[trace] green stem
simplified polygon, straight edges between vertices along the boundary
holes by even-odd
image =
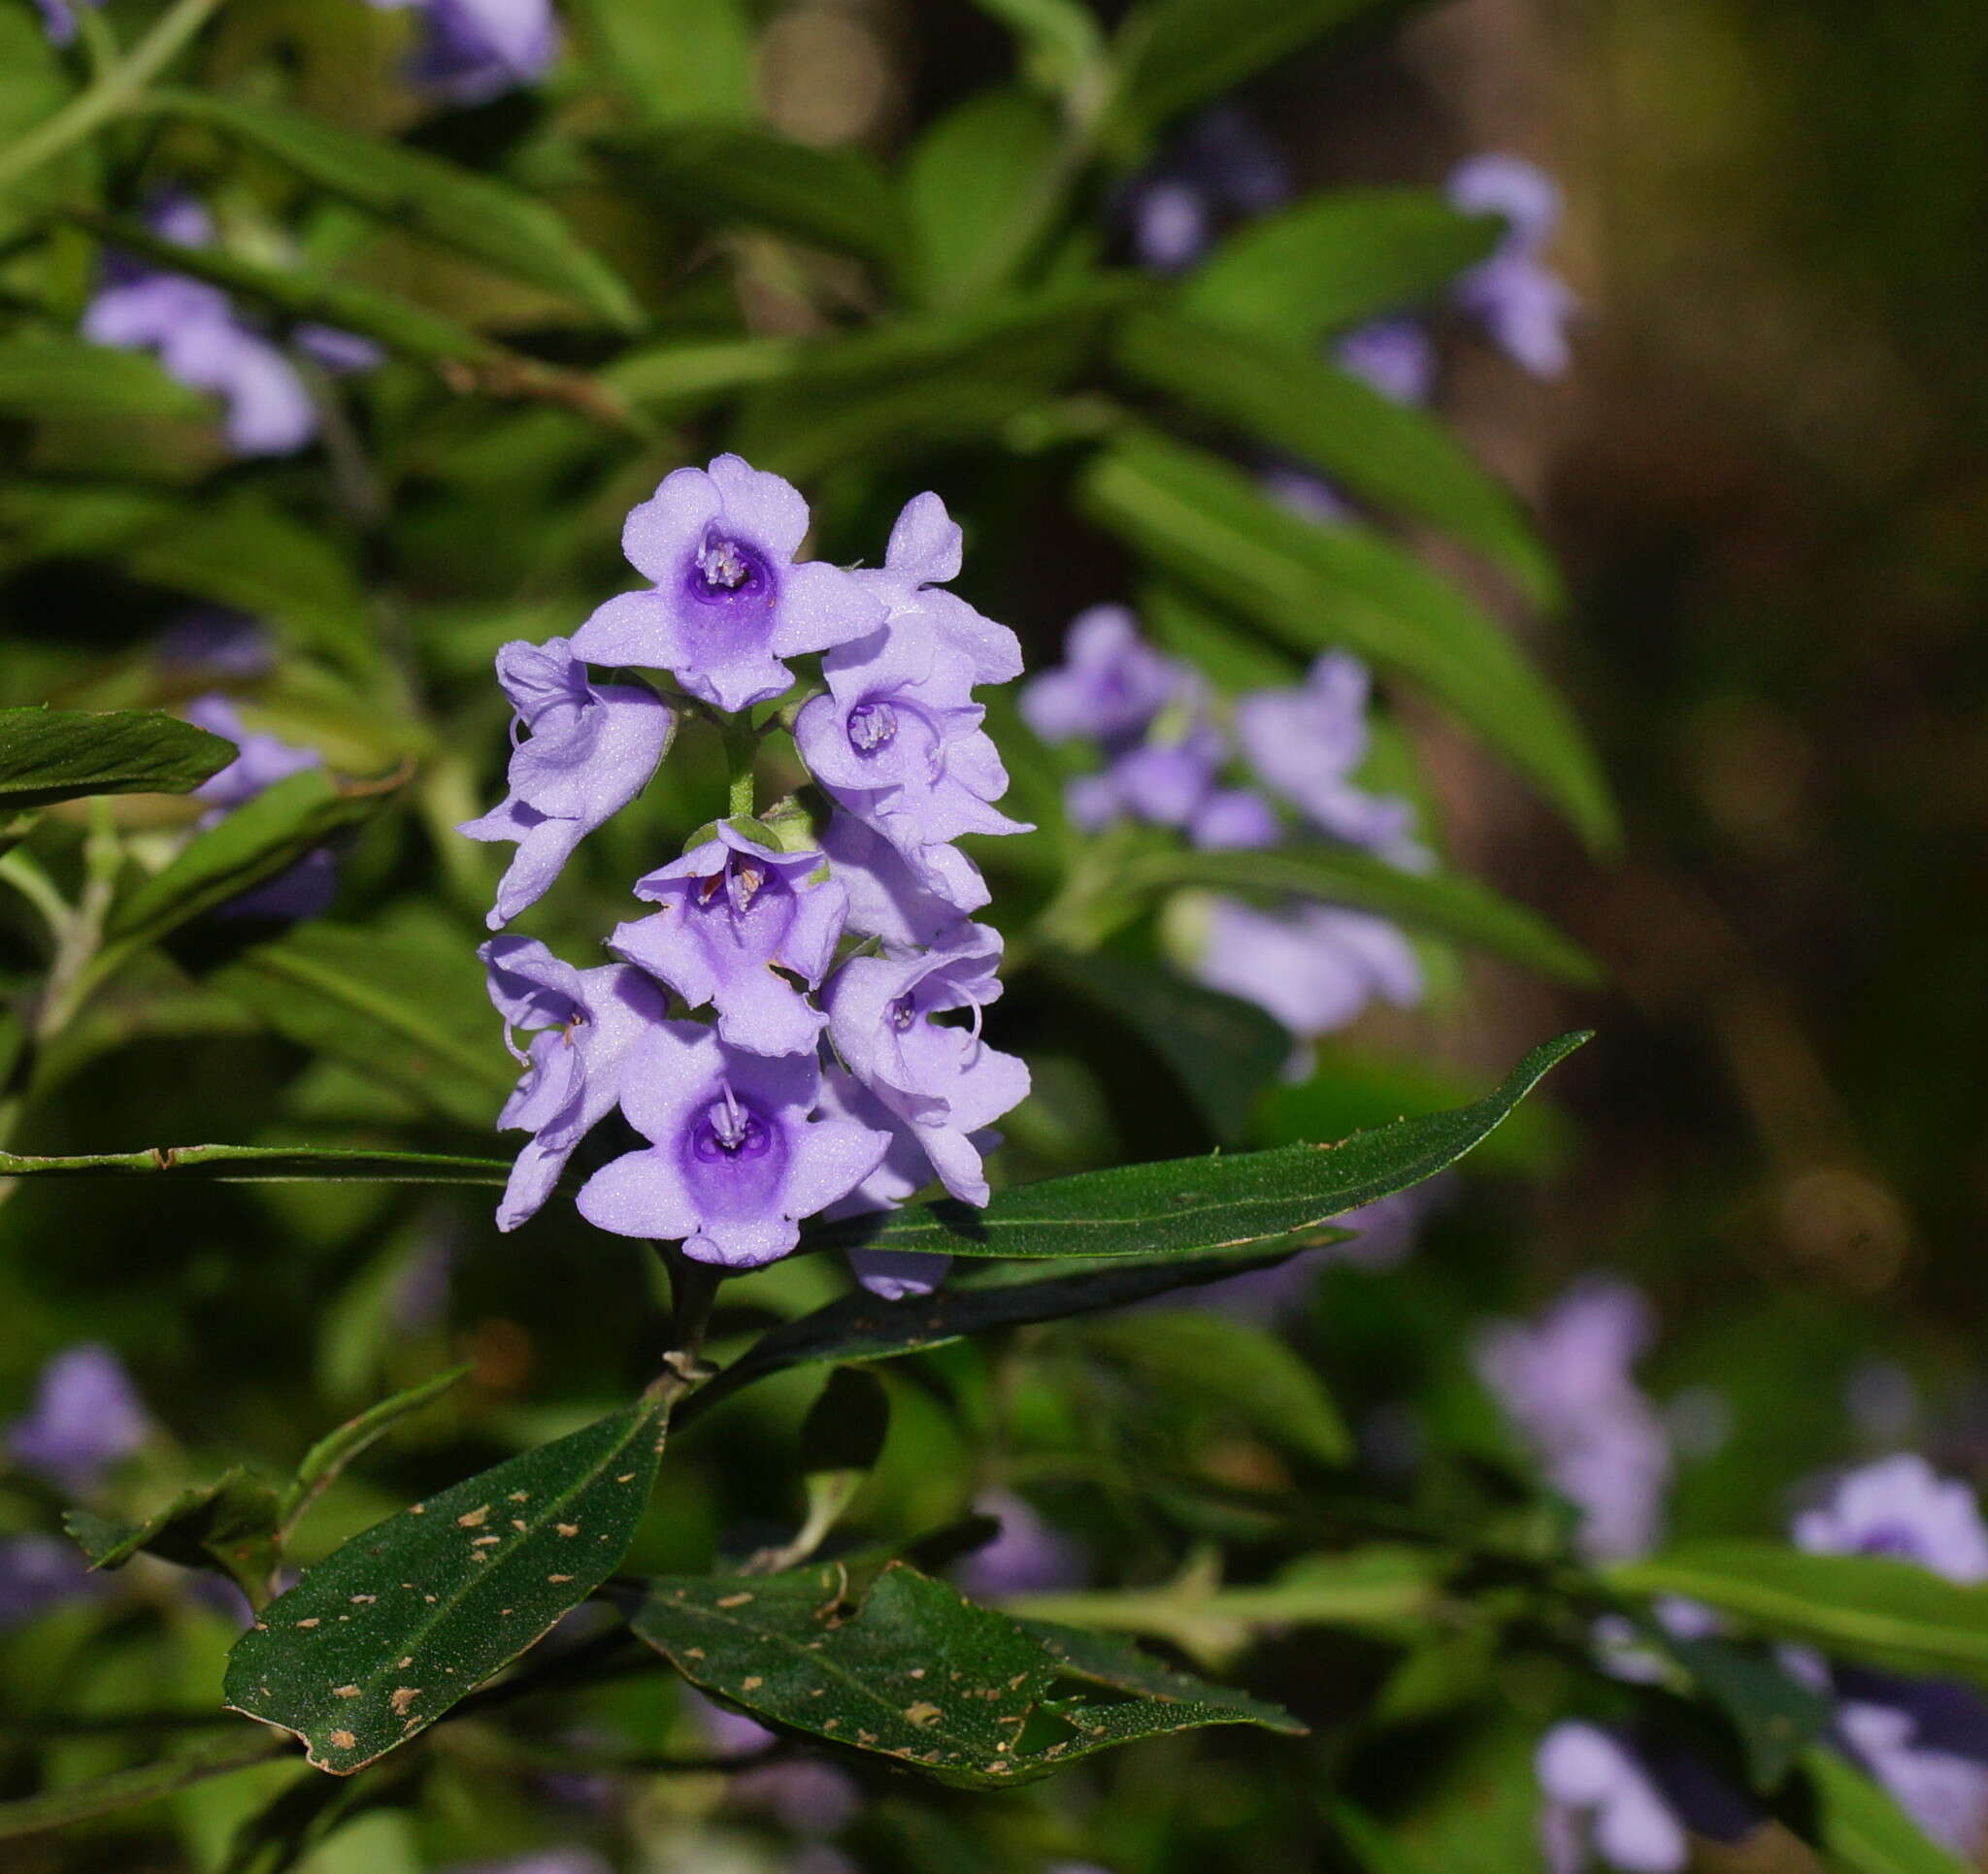
[[[755,767],[759,738],[743,716],[721,726],[728,770],[728,817],[752,816],[756,805]]]
[[[0,1805],[0,1839],[13,1838],[63,1825],[73,1822],[151,1801],[213,1777],[228,1774],[289,1753],[289,1740],[259,1728],[254,1733],[232,1737],[208,1748],[17,1801]]]
[[[128,55],[58,111],[32,128],[0,156],[0,190],[7,187],[90,135],[128,107],[199,30],[225,0],[179,0]]]
[[[58,943],[74,915],[72,909],[38,863],[26,851],[17,848],[0,855],[0,879],[14,886],[41,914]]]

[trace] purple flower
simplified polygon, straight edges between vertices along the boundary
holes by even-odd
[[[1290,195],[1289,174],[1281,155],[1248,117],[1232,108],[1219,107],[1204,115],[1174,140],[1163,157],[1125,192],[1122,209],[1130,223],[1135,256],[1143,265],[1164,274],[1180,271],[1197,259],[1211,241],[1218,215],[1257,216],[1280,205]]]
[[[945,647],[936,635],[900,628],[894,620],[889,629],[828,653],[822,661],[829,691],[808,701],[795,719],[794,740],[809,770],[837,802],[883,835],[916,869],[918,852],[968,833],[1006,834],[1029,831],[992,806],[1009,782],[996,747],[980,727],[985,711],[970,699],[976,672],[968,654]]]
[[[1106,774],[1122,812],[1149,824],[1179,829],[1192,823],[1210,795],[1227,751],[1221,737],[1207,721],[1196,719],[1177,734],[1167,734],[1157,725],[1141,744],[1116,758]]]
[[[1191,844],[1206,850],[1236,850],[1264,849],[1279,843],[1283,831],[1272,805],[1253,789],[1216,789],[1208,795],[1195,810],[1187,830]]]
[[[1504,215],[1510,226],[1496,251],[1457,282],[1456,295],[1461,306],[1483,324],[1493,341],[1523,368],[1543,378],[1561,375],[1571,359],[1565,328],[1578,306],[1567,284],[1541,263],[1539,254],[1556,228],[1561,211],[1559,188],[1534,165],[1511,155],[1488,153],[1468,160],[1451,175],[1447,189],[1452,204],[1466,213],[1490,213]]]
[[[882,569],[859,570],[854,575],[884,602],[892,634],[916,634],[969,659],[975,683],[1001,684],[1014,680],[1023,670],[1019,641],[1011,630],[987,618],[954,594],[940,589],[959,575],[963,558],[962,533],[936,493],[926,492],[907,503],[894,525]]]
[[[359,335],[307,320],[293,328],[292,336],[296,345],[325,370],[336,375],[353,375],[376,368],[385,356],[382,346]]]
[[[1988,1708],[1967,1688],[1928,1682],[1885,1688],[1884,1698],[1848,1697],[1837,1710],[1839,1736],[1929,1837],[1972,1863],[1988,1839]]]
[[[89,1597],[105,1586],[102,1578],[91,1574],[83,1557],[71,1542],[39,1532],[0,1537],[0,1632],[23,1625],[64,1602]]]
[[[1988,1580],[1988,1535],[1974,1492],[1963,1482],[1941,1479],[1917,1454],[1901,1454],[1854,1470],[1839,1480],[1829,1501],[1795,1518],[1792,1534],[1797,1547],[1815,1553],[1888,1557],[1916,1563],[1948,1580],[1969,1585]]]
[[[267,788],[297,773],[322,766],[318,751],[288,743],[272,734],[248,732],[227,698],[211,693],[189,703],[182,713],[194,725],[237,743],[238,758],[196,788],[194,798],[211,803],[210,809],[196,824],[199,831],[208,830]],[[330,848],[317,848],[278,875],[225,903],[217,915],[294,921],[318,916],[331,904],[337,886],[336,862]]]
[[[1652,1332],[1647,1303],[1630,1284],[1610,1277],[1590,1277],[1576,1284],[1536,1327],[1508,1321],[1492,1324],[1479,1337],[1474,1352],[1479,1376],[1540,1459],[1552,1485],[1582,1513],[1578,1544],[1591,1560],[1627,1560],[1647,1553],[1656,1538],[1672,1459],[1662,1421],[1631,1374]]]
[[[102,0],[37,0],[47,37],[56,47],[68,47],[73,41],[78,31],[74,4],[100,5]]]
[[[807,506],[795,488],[777,476],[757,472],[736,455],[722,455],[704,470],[681,468],[665,478],[652,498],[630,511],[623,533],[623,553],[653,587],[612,599],[595,611],[573,640],[575,652],[594,663],[668,670],[694,695],[729,712],[782,695],[793,679],[782,658],[842,644],[874,633],[885,615],[885,605],[853,575],[821,562],[792,563],[810,523]]]
[[[920,954],[906,958],[855,957],[844,965],[823,990],[833,1044],[854,1078],[911,1129],[917,1144],[953,1197],[982,1206],[989,1195],[978,1150],[971,1137],[1025,1098],[1031,1081],[1024,1062],[987,1046],[980,1038],[980,1010],[1002,993],[997,974],[1002,940],[991,928],[967,922]],[[934,1017],[965,1008],[974,1010],[970,1027],[939,1022]]]
[[[976,865],[952,845],[925,847],[909,857],[852,813],[837,808],[821,838],[821,849],[831,862],[833,875],[848,893],[847,930],[855,935],[878,937],[889,951],[920,946],[989,902],[990,894]]]
[[[1038,674],[1021,691],[1017,702],[1025,722],[1044,741],[1054,743],[1088,738],[1115,751],[1136,740],[1183,687],[1188,675],[1182,667],[1142,641],[1133,613],[1120,607],[1100,606],[1082,612],[1070,626],[1063,665]]]
[[[1212,232],[1211,205],[1205,189],[1192,181],[1161,176],[1133,191],[1131,210],[1134,253],[1140,264],[1157,273],[1176,273],[1188,267],[1209,247]]]
[[[1541,1821],[1542,1845],[1551,1874],[1578,1874],[1596,1858],[1623,1874],[1673,1874],[1686,1865],[1689,1848],[1684,1826],[1637,1758],[1612,1735],[1585,1723],[1567,1722],[1554,1726],[1543,1737],[1535,1756],[1536,1773],[1548,1804]]]
[[[511,935],[491,939],[477,952],[487,968],[489,995],[508,1029],[537,1030],[527,1054],[513,1050],[526,1069],[498,1117],[499,1130],[524,1130],[534,1134],[518,1154],[497,1212],[499,1229],[512,1231],[543,1207],[581,1138],[613,1109],[633,1068],[638,1044],[662,1022],[667,1003],[664,992],[639,969],[617,963],[581,971],[556,958],[537,940]]]
[[[199,608],[182,614],[160,634],[155,650],[161,664],[176,670],[191,670],[244,680],[266,675],[276,660],[266,628],[248,615],[219,608]]]
[[[818,1759],[803,1758],[756,1766],[733,1777],[727,1791],[727,1802],[738,1808],[769,1815],[788,1832],[803,1836],[827,1836],[838,1832],[853,1816],[861,1800],[859,1789],[845,1771]],[[754,1756],[776,1741],[776,1733],[745,1714],[727,1708],[692,1690],[687,1693],[691,1713],[715,1755],[745,1758]]]
[[[761,1056],[726,1047],[712,1029],[667,1020],[648,1024],[630,1055],[621,1089],[621,1110],[651,1145],[616,1159],[595,1173],[578,1197],[580,1213],[605,1231],[644,1238],[681,1241],[687,1257],[733,1267],[754,1267],[787,1254],[799,1240],[799,1222],[842,1199],[877,1167],[889,1143],[886,1135],[838,1116],[810,1119],[819,1098],[819,1068],[810,1055]]]
[[[1367,668],[1346,652],[1328,652],[1314,662],[1303,686],[1252,693],[1238,701],[1234,719],[1245,758],[1260,777],[1332,837],[1405,864],[1419,865],[1425,858],[1409,837],[1413,807],[1399,798],[1375,796],[1355,786],[1349,777],[1366,759],[1370,740],[1366,717],[1370,686]]]
[[[634,895],[663,906],[652,915],[618,926],[609,948],[672,986],[691,1008],[715,1004],[718,1036],[725,1044],[763,1055],[812,1052],[826,1019],[775,966],[814,988],[828,970],[847,912],[848,895],[819,852],[784,853],[763,844],[720,822],[712,838],[636,883]]]
[[[932,1181],[935,1173],[913,1127],[845,1070],[833,1067],[823,1076],[822,1112],[847,1119],[887,1135],[890,1142],[877,1168],[823,1213],[829,1221],[893,1210]],[[883,1299],[896,1301],[931,1294],[944,1282],[952,1259],[942,1253],[851,1248],[846,1257],[860,1286]],[[999,1144],[999,1134],[983,1131],[973,1135],[972,1144],[983,1153]]]
[[[632,801],[652,775],[674,734],[675,714],[656,695],[640,685],[592,685],[569,640],[554,637],[542,646],[513,640],[496,654],[497,674],[530,739],[514,748],[509,767],[509,794],[496,809],[456,829],[477,841],[514,841],[518,849],[499,887],[487,926],[497,930],[537,901],[551,885],[580,839]]]
[[[548,0],[369,0],[377,8],[393,11],[416,6],[422,16],[422,40],[409,70],[415,85],[461,106],[482,103],[542,79],[558,55],[560,34]]]
[[[43,1366],[30,1411],[8,1430],[7,1445],[15,1460],[23,1466],[43,1474],[73,1494],[93,1490],[112,1466],[140,1448],[148,1435],[149,1420],[116,1354],[99,1343],[83,1343],[55,1355]]]
[[[1376,997],[1406,1007],[1422,994],[1422,971],[1409,943],[1397,928],[1369,914],[1314,904],[1264,910],[1228,898],[1210,900],[1204,946],[1192,971],[1203,984],[1261,1005],[1299,1037],[1310,1037],[1343,1029]]]
[[[1437,364],[1435,345],[1424,326],[1406,318],[1388,318],[1368,323],[1342,338],[1334,351],[1340,367],[1394,402],[1418,407],[1427,403],[1434,391]]]
[[[1082,1547],[1048,1524],[1022,1498],[1007,1490],[985,1493],[975,1500],[975,1510],[1000,1519],[1000,1534],[961,1562],[955,1571],[961,1586],[975,1597],[991,1598],[1054,1592],[1082,1585],[1089,1573]]]

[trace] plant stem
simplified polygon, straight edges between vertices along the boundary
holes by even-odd
[[[291,1741],[258,1726],[252,1733],[231,1737],[207,1748],[0,1806],[0,1839],[10,1839],[154,1800],[210,1778],[231,1773],[289,1753]]]
[[[746,720],[740,716],[720,725],[728,770],[728,816],[751,816],[756,804],[754,772],[759,739]]]
[[[0,158],[0,188],[7,187],[90,134],[128,107],[222,4],[225,0],[179,0],[128,55],[58,111],[19,138]]]
[[[58,943],[75,913],[36,860],[22,849],[15,848],[0,856],[0,879],[14,886],[41,914]]]

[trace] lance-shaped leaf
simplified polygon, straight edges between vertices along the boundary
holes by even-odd
[[[470,939],[451,949],[414,935],[330,924],[320,919],[246,949],[208,974],[210,982],[256,1014],[279,1034],[465,1125],[487,1129],[515,1079],[515,1068],[502,1047],[502,1027],[493,1020]]]
[[[631,331],[642,323],[641,308],[626,283],[544,203],[510,184],[416,149],[347,129],[282,107],[218,91],[157,89],[139,102],[146,111],[203,123],[238,139],[355,207],[410,233],[457,250],[506,275],[568,295],[589,306],[611,323]]]
[[[1829,1652],[1908,1672],[1966,1676],[1988,1685],[1988,1588],[1958,1585],[1911,1563],[1881,1557],[1815,1555],[1768,1541],[1730,1539],[1683,1545],[1646,1561],[1620,1564],[1608,1571],[1612,1586],[1634,1595],[1679,1595],[1710,1605],[1767,1635],[1806,1642]]]
[[[1816,1746],[1804,1754],[1802,1800],[1790,1805],[1790,1825],[1823,1852],[1830,1867],[1839,1874],[1968,1874],[1971,1865],[1933,1842],[1900,1806],[1891,1793],[1835,1751]]]
[[[398,779],[342,786],[323,771],[315,768],[282,779],[193,838],[165,868],[118,903],[109,922],[99,967],[103,974],[138,947],[156,942],[188,922],[289,869],[334,834],[378,812]]]
[[[1032,82],[1051,91],[1075,91],[1089,78],[1102,75],[1105,49],[1097,18],[1081,0],[975,0],[980,10],[1000,19],[1016,38],[1023,52],[1022,69]]]
[[[1334,1145],[1290,1145],[1267,1151],[1159,1162],[1046,1180],[998,1193],[984,1210],[944,1200],[825,1227],[806,1238],[809,1247],[852,1246],[940,1252],[965,1257],[1177,1259],[1288,1240],[1348,1211],[1435,1176],[1489,1134],[1551,1068],[1590,1037],[1577,1032],[1533,1050],[1497,1091],[1470,1106],[1359,1133]]]
[[[441,1396],[473,1369],[471,1362],[447,1369],[369,1407],[331,1431],[309,1450],[282,1498],[280,1516],[285,1538],[315,1502],[348,1465],[399,1422]]]
[[[307,1147],[259,1147],[209,1144],[124,1152],[44,1157],[0,1153],[0,1176],[112,1177],[168,1172],[219,1182],[298,1182],[320,1181],[393,1182],[502,1186],[513,1168],[509,1161],[422,1152],[368,1151]]]
[[[1005,284],[1034,256],[1048,233],[1074,176],[1056,112],[1038,95],[1017,86],[983,89],[944,115],[922,135],[906,160],[904,195],[919,247],[918,272],[925,298],[935,304],[968,305]]]
[[[0,709],[0,814],[87,796],[137,792],[186,793],[233,761],[239,751],[230,741],[160,711],[85,711],[23,707]]]
[[[315,1766],[342,1774],[357,1770],[425,1727],[529,1647],[607,1578],[624,1557],[650,1493],[663,1442],[666,1408],[646,1399],[555,1442],[523,1454],[391,1517],[345,1544],[268,1607],[231,1652],[224,1689],[229,1707],[298,1735]]]
[[[1114,356],[1118,369],[1137,383],[1165,392],[1188,409],[1302,461],[1332,478],[1334,485],[1396,516],[1428,522],[1481,552],[1509,575],[1533,603],[1552,607],[1561,595],[1551,555],[1513,497],[1429,413],[1398,402],[1297,345],[1234,332],[1157,310],[1129,320],[1117,335]]]
[[[987,1332],[1119,1307],[1184,1287],[1219,1280],[1283,1260],[1282,1250],[1270,1256],[1229,1255],[1188,1260],[1101,1266],[1048,1279],[1017,1279],[1017,1266],[994,1265],[962,1272],[930,1296],[889,1301],[860,1289],[767,1332],[737,1360],[677,1409],[677,1423],[683,1424],[748,1384],[793,1365],[885,1359],[920,1352]],[[1316,1233],[1321,1241],[1339,1240],[1351,1233],[1323,1230]]]
[[[92,1569],[117,1569],[142,1551],[185,1566],[221,1572],[237,1583],[253,1605],[265,1600],[280,1553],[278,1496],[270,1486],[238,1465],[211,1484],[188,1487],[164,1508],[140,1525],[116,1525],[83,1510],[65,1515],[64,1528],[85,1552]]]
[[[50,421],[103,419],[121,421],[167,418],[205,418],[212,411],[210,400],[169,377],[150,356],[108,348],[66,334],[18,335],[0,346],[0,416],[16,420]]]
[[[753,19],[741,0],[579,0],[575,11],[603,69],[633,117],[644,122],[704,121],[746,122],[753,115]]]
[[[631,1625],[692,1683],[761,1720],[862,1752],[882,1755],[954,1788],[991,1788],[1032,1780],[1114,1744],[1213,1725],[1244,1723],[1296,1735],[1305,1728],[1281,1709],[1180,1674],[1161,1675],[1077,1635],[1026,1626],[968,1600],[955,1590],[898,1562],[878,1576],[853,1614],[844,1605],[846,1573],[830,1564],[769,1577],[660,1578],[651,1582]],[[1133,1696],[1106,1703],[1085,1694],[1101,1683]]]
[[[1503,629],[1461,591],[1378,532],[1350,523],[1326,527],[1278,508],[1240,470],[1206,451],[1146,435],[1126,435],[1096,456],[1079,485],[1080,503],[1093,517],[1218,608],[1239,613],[1304,655],[1342,645],[1426,688],[1531,779],[1599,847],[1618,837],[1614,811],[1599,764],[1572,712]]]
[[[1465,270],[1490,255],[1505,227],[1497,215],[1460,214],[1435,191],[1407,188],[1344,189],[1307,197],[1287,209],[1237,230],[1181,285],[1176,306],[1197,320],[1302,347],[1432,298]]]
[[[1323,843],[1259,852],[1160,850],[1133,859],[1119,880],[1119,890],[1138,893],[1196,886],[1234,893],[1311,898],[1370,911],[1405,926],[1485,950],[1562,980],[1592,985],[1601,973],[1593,958],[1538,915],[1462,874],[1407,871],[1366,853]]]

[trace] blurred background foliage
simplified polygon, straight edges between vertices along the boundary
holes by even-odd
[[[1979,120],[1988,20],[1959,0],[1904,10],[1750,0],[1455,0],[1280,53],[1235,94],[1309,187],[1440,182],[1472,150],[1521,149],[1562,180],[1570,217],[1553,256],[1582,299],[1573,373],[1543,388],[1460,332],[1445,332],[1444,421],[1535,510],[1567,585],[1556,607],[1413,521],[1413,538],[1547,669],[1599,750],[1623,835],[1576,761],[1549,767],[1561,815],[1512,772],[1542,760],[1521,720],[1494,755],[1410,679],[1387,697],[1446,857],[1587,947],[1608,982],[1574,988],[1480,951],[1424,950],[1436,995],[1333,1036],[1307,1086],[1269,1088],[1230,1143],[1325,1135],[1461,1099],[1558,1028],[1604,1032],[1429,1220],[1398,1269],[1328,1268],[1285,1323],[1360,1438],[1370,1480],[1432,1516],[1536,1515],[1463,1351],[1470,1328],[1607,1266],[1646,1288],[1663,1328],[1645,1373],[1684,1455],[1670,1511],[1680,1535],[1773,1534],[1813,1472],[1908,1441],[1958,1475],[1988,1482],[1979,1362],[1988,1003],[1978,960],[1988,468]],[[494,865],[443,830],[489,799],[505,741],[488,658],[504,639],[567,631],[628,577],[614,551],[621,514],[671,468],[730,444],[807,487],[825,558],[874,558],[900,501],[932,485],[971,530],[965,591],[1047,664],[1080,606],[1220,589],[1142,526],[1138,477],[1100,481],[1126,409],[1226,449],[1241,426],[1188,368],[1157,380],[1112,348],[1157,289],[1129,271],[1113,196],[1182,110],[1227,91],[1218,46],[1157,79],[1149,115],[1088,117],[1050,6],[874,1],[574,0],[567,55],[540,89],[437,111],[404,82],[408,17],[328,0],[227,7],[182,80],[504,176],[612,264],[596,274],[533,222],[498,269],[482,203],[398,228],[202,110],[130,119],[0,206],[5,486],[0,486],[0,704],[175,707],[214,679],[157,649],[191,602],[253,612],[279,646],[249,713],[354,773],[416,773],[347,849],[339,917],[371,933],[362,955],[317,955],[351,990],[306,1007],[289,976],[214,948],[142,960],[61,1038],[15,1149],[376,1136],[471,1150],[509,1078],[470,958]],[[661,1331],[653,1271],[567,1217],[500,1237],[479,1195],[385,1186],[180,1186],[21,1184],[0,1213],[0,1401],[23,1407],[44,1359],[82,1339],[116,1346],[160,1429],[120,1486],[136,1503],[243,1455],[280,1470],[335,1419],[460,1357],[474,1373],[333,1493],[309,1532],[321,1550],[427,1489],[603,1411],[647,1374]],[[1407,1655],[1387,1618],[1287,1630],[1271,1647],[1188,1628],[1186,1649],[1314,1724],[1304,1745],[1168,1740],[999,1802],[866,1776],[843,1851],[875,1869],[1514,1868],[1534,1864],[1531,1738],[1565,1699],[1568,1666],[1549,1645],[1494,1660],[1474,1628]],[[891,1439],[852,1521],[902,1534],[1016,1491],[1081,1548],[1093,1583],[1153,1588],[1218,1548],[1229,1579],[1262,1583],[1285,1562],[1294,1489],[1317,1542],[1344,1536],[1308,1459],[1078,1322],[893,1365]],[[92,292],[100,242],[169,180],[207,197],[251,300],[286,277],[329,295],[278,312],[379,314],[401,355],[361,379],[317,382],[322,446],[298,459],[229,463],[203,410],[47,351]],[[654,1869],[784,1866],[794,1838],[713,1778],[554,1775],[578,1732],[700,1748],[660,1673],[558,1715],[531,1763],[443,1747],[308,1865],[395,1873],[576,1840]],[[72,1780],[132,1759],[125,1736],[34,1737],[36,1710],[210,1701],[232,1626],[158,1568],[0,1642],[10,1777]],[[1011,1179],[1207,1147],[1216,1133],[1163,1050],[1048,968],[1016,978],[999,1031],[1038,1076],[1005,1154]],[[792,1522],[792,1445],[812,1386],[790,1375],[727,1407],[675,1447],[635,1562],[690,1571]],[[269,1768],[189,1791],[93,1835],[9,1844],[20,1869],[218,1867],[231,1829],[292,1772]],[[541,927],[568,954],[590,949],[656,836],[627,816],[598,834]],[[0,138],[49,116],[71,82],[26,7],[0,12]],[[798,1312],[836,1286],[814,1258],[730,1288],[721,1330]],[[722,767],[692,730],[648,799],[679,834],[716,810]],[[985,854],[1011,930],[1051,895],[1059,861],[1046,836]],[[1018,813],[1054,823],[1058,773],[1007,723]],[[1030,188],[1067,160],[1075,121],[1090,165],[1059,213],[1037,215]],[[17,991],[39,970],[31,916],[7,904],[0,958]],[[372,993],[421,1013],[429,1055],[368,1026]],[[164,840],[192,811],[119,803],[126,837]],[[799,168],[740,158],[745,125],[793,140]],[[1255,617],[1247,651],[1295,675],[1302,651]],[[88,813],[57,809],[65,876],[83,876]],[[1413,1862],[1361,1845],[1368,1813],[1399,1824]],[[12,1473],[9,1527],[45,1524],[50,1505]],[[126,42],[151,10],[111,5]]]

